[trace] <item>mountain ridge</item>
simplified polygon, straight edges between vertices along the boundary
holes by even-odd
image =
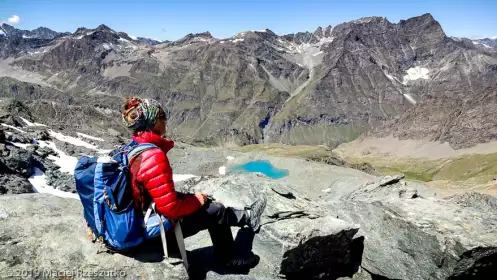
[[[186,142],[213,145],[232,143],[239,145],[277,142],[289,144],[323,144],[333,147],[351,140],[400,116],[409,119],[409,109],[416,107],[427,115],[423,108],[440,109],[424,105],[428,97],[460,100],[466,96],[489,99],[488,91],[497,88],[493,81],[496,76],[496,53],[463,40],[456,40],[447,36],[438,22],[429,13],[393,23],[382,17],[367,17],[334,26],[319,27],[313,32],[301,32],[280,36],[268,29],[240,32],[229,38],[217,39],[208,32],[189,34],[176,41],[153,45],[140,43],[123,32],[117,32],[102,24],[95,29],[79,28],[75,33],[52,40],[14,39],[0,40],[0,56],[4,61],[5,72],[13,78],[36,74],[39,81],[64,92],[71,91],[105,94],[121,98],[127,95],[139,95],[158,99],[171,108],[170,132],[172,137]],[[447,140],[456,146],[470,144],[467,135],[457,140],[446,134]],[[426,135],[418,132],[415,124],[407,135]],[[471,102],[473,110],[482,106]],[[431,120],[426,120],[427,127],[431,127]],[[484,117],[480,112],[475,119]],[[487,141],[487,137],[480,137],[481,141]]]

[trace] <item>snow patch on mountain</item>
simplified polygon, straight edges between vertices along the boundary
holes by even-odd
[[[429,74],[429,70],[426,68],[421,67],[417,66],[409,69],[406,71],[408,73],[404,76],[403,77],[403,84],[407,84],[408,81],[412,81],[420,79],[429,79],[428,72]]]
[[[77,135],[81,137],[86,138],[93,140],[100,141],[105,141],[104,139],[97,137],[96,137],[89,135],[77,132]]]
[[[471,42],[475,45],[481,45],[485,47],[485,48],[489,48],[491,49],[492,47],[484,43],[482,43],[477,41],[473,41]]]
[[[20,117],[21,120],[26,123],[27,126],[41,126],[46,127],[46,125],[44,124],[33,122],[31,122],[24,118]]]
[[[103,43],[102,47],[103,46],[106,50],[108,50],[112,49],[112,43]]]
[[[9,143],[17,147],[23,148],[24,149],[28,149],[26,148],[30,146],[33,144],[26,144],[14,142],[6,141]]]
[[[417,102],[410,94],[403,94],[403,95],[408,101],[414,105],[418,103]]]
[[[16,127],[2,123],[2,126],[10,128],[22,133],[27,133],[27,132]]]
[[[60,171],[63,172],[68,173],[72,175],[74,174],[74,170],[76,166],[77,162],[78,159],[76,157],[70,156],[65,153],[61,150],[56,147],[55,143],[54,143],[50,141],[43,141],[39,140],[41,141],[37,141],[40,147],[46,147],[50,148],[55,151],[58,155],[59,156],[48,155],[48,159],[52,160],[56,165],[60,167]]]
[[[50,136],[59,140],[65,142],[72,144],[76,146],[81,146],[90,149],[99,151],[98,150],[100,149],[95,145],[91,144],[78,138],[73,137],[64,135],[64,134],[50,130],[49,133]]]
[[[119,41],[127,43],[132,43],[130,41],[124,38],[121,37],[117,40]]]
[[[43,172],[43,171],[38,168],[34,167],[34,173],[30,178],[29,176],[28,180],[31,184],[33,186],[33,190],[38,193],[46,193],[54,195],[59,197],[66,198],[78,199],[79,201],[79,194],[62,191],[54,188],[48,185],[46,180],[46,176]]]

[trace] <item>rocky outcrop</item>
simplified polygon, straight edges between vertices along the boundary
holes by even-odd
[[[314,203],[306,200],[292,189],[280,184],[268,180],[258,175],[234,175],[218,179],[201,180],[191,191],[201,191],[211,194],[218,200],[226,204],[241,208],[249,204],[260,194],[264,194],[268,199],[268,205],[262,222],[263,226],[260,236],[256,236],[256,242],[265,248],[261,253],[261,259],[269,259],[277,267],[272,271],[266,273],[275,277],[279,274],[283,274],[289,279],[317,278],[330,279],[350,275],[357,271],[362,252],[355,247],[363,240],[356,240],[355,236],[359,228],[357,224],[345,222],[327,214],[324,208],[320,207]],[[295,196],[285,196],[284,193],[291,193]]]
[[[3,30],[3,34],[7,37],[16,37],[24,39],[43,39],[50,40],[68,33],[62,33],[56,32],[45,27],[40,27],[33,30],[21,30],[9,25],[3,22],[0,26],[0,30]]]
[[[430,197],[398,195],[411,191],[408,184],[397,178],[381,179],[350,193],[347,198],[337,199],[308,200],[304,190],[296,190],[259,175],[236,174],[221,178],[213,178],[199,181],[193,186],[192,191],[206,191],[227,205],[241,207],[249,203],[262,192],[268,197],[268,206],[263,218],[261,231],[253,240],[250,248],[260,257],[260,263],[248,273],[254,279],[276,279],[280,275],[288,279],[480,279],[497,271],[497,247],[494,238],[496,231],[495,210],[487,207],[485,213],[479,206],[495,204],[495,199],[480,195],[465,195],[444,199]],[[137,255],[119,255],[97,254],[98,245],[85,240],[85,231],[79,201],[59,198],[43,194],[1,196],[0,217],[3,225],[0,229],[0,271],[6,272],[43,264],[53,270],[84,270],[97,260],[99,264],[91,266],[93,270],[102,271],[112,269],[125,272],[129,279],[139,276],[148,278],[166,276],[171,279],[181,279],[186,277],[181,266],[170,266],[160,262],[160,250],[144,251]],[[206,231],[186,239],[190,259],[197,272],[207,279],[217,279],[219,271],[212,267],[208,259],[210,240]],[[36,227],[19,222],[25,216],[33,217],[38,221]],[[234,233],[239,237],[246,233],[234,228]],[[292,192],[292,199],[282,194]],[[227,279],[244,279],[233,275]],[[248,244],[237,243],[242,248]],[[74,261],[67,262],[67,257]]]
[[[16,147],[9,143],[0,143],[0,153],[2,156],[0,159],[0,164],[2,167],[2,174],[18,174],[23,177],[28,178],[31,174],[31,169],[36,163],[32,153],[23,149]]]
[[[342,276],[351,276],[357,269],[362,253],[360,244],[363,239],[354,239],[359,226],[320,214],[320,209],[312,209],[312,202],[301,199],[290,200],[272,191],[264,179],[256,176],[244,178],[234,176],[219,180],[215,179],[201,183],[195,187],[206,191],[213,186],[219,186],[213,194],[225,203],[236,206],[251,202],[257,193],[263,192],[267,195],[269,202],[262,232],[253,239],[253,244],[238,244],[242,246],[253,246],[254,253],[260,256],[261,262],[255,269],[256,275],[275,278],[281,273],[289,279],[315,278],[330,279]],[[99,270],[113,269],[125,271],[128,278],[145,277],[166,277],[170,279],[181,279],[185,277],[180,266],[172,268],[162,263],[148,263],[129,256],[97,254],[98,245],[85,240],[85,232],[80,203],[76,200],[69,200],[38,194],[30,196],[1,197],[0,213],[4,213],[2,220],[3,226],[0,231],[2,237],[0,259],[0,271],[4,272],[31,266],[44,265],[54,270],[75,270],[87,268],[97,260],[100,264],[93,268]],[[205,233],[186,239],[187,247],[191,252],[191,263],[199,272],[212,269],[206,266],[206,257],[201,248],[210,245],[210,238]],[[19,218],[29,216],[40,222],[37,227],[19,223]],[[217,272],[213,271],[206,274],[207,279],[215,279]],[[196,254],[203,254],[202,259],[197,259]],[[42,250],[49,250],[51,258],[47,258],[47,252]],[[18,236],[17,232],[23,232],[24,236]],[[30,209],[41,209],[32,213]],[[50,236],[58,236],[54,241]],[[67,263],[67,257],[73,261]],[[279,186],[281,191],[285,186]]]
[[[359,170],[369,174],[375,175],[379,175],[371,164],[367,163],[349,163],[344,160],[337,155],[331,154],[324,156],[311,156],[306,158],[307,161],[312,161],[319,162],[331,165],[335,165],[338,166],[351,168]]]
[[[48,132],[48,128],[43,126],[33,126],[21,127],[9,126],[5,127],[1,122],[2,128],[0,132],[0,194],[9,194],[30,193],[34,191],[33,185],[27,179],[36,174],[37,168],[44,173],[47,184],[55,189],[75,193],[75,185],[73,175],[60,171],[61,166],[54,163],[53,159],[59,157],[58,153],[51,147],[45,146],[41,147],[39,141],[45,141],[50,140],[54,142],[55,146],[71,155],[85,154],[94,155],[98,153],[94,150],[88,151],[88,149],[72,145],[52,138]],[[17,114],[15,119],[19,118]]]
[[[31,184],[26,178],[15,174],[11,174],[0,172],[0,195],[17,194],[30,193],[34,192]],[[0,163],[0,167],[3,168],[2,163]]]
[[[2,196],[0,210],[0,222],[2,226],[0,230],[0,278],[11,278],[8,273],[13,273],[17,270],[24,271],[39,271],[40,275],[33,275],[32,277],[46,278],[57,277],[57,272],[63,273],[67,271],[75,274],[78,270],[82,272],[96,274],[79,275],[78,278],[95,278],[99,272],[106,273],[119,273],[116,275],[130,279],[140,278],[183,279],[188,278],[180,265],[172,268],[163,263],[144,262],[120,255],[97,254],[99,247],[86,239],[86,228],[82,215],[82,209],[79,201],[71,199],[65,199],[43,194],[32,195]],[[56,275],[48,274],[42,275],[41,273],[50,273],[54,271]],[[28,220],[36,224],[22,222]]]
[[[32,152],[23,150],[13,145],[10,141],[12,138],[10,132],[6,136],[4,130],[0,127],[0,195],[11,194],[29,193],[33,192],[32,186],[27,179],[31,174],[32,167],[39,165],[39,163],[34,156]]]
[[[54,169],[49,169],[47,168],[46,172],[45,170],[46,180],[47,184],[52,187],[59,190],[72,193],[76,193],[75,180],[73,175],[66,173],[64,173],[57,169],[53,168]]]
[[[492,237],[497,230],[496,208],[487,207],[497,202],[496,198],[480,194],[469,194],[457,195],[448,199],[438,199],[429,194],[426,187],[403,181],[401,176],[374,181],[355,191],[338,201],[329,200],[327,207],[341,219],[361,224],[360,232],[365,238],[364,254],[361,266],[371,274],[393,279],[481,279],[497,271],[497,245]],[[475,205],[485,207],[479,209]]]

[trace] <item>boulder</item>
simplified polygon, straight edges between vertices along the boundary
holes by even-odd
[[[376,183],[368,184],[353,192],[347,197],[340,200],[331,199],[326,203],[329,210],[336,214],[338,218],[362,225],[359,233],[365,237],[364,246],[364,254],[361,266],[372,275],[389,279],[483,279],[488,275],[495,275],[497,271],[497,216],[496,199],[487,195],[479,194],[464,194],[445,199],[430,196],[428,192],[414,184],[402,182],[401,177],[380,178]]]
[[[360,226],[352,222],[346,222],[336,218],[323,207],[312,201],[307,200],[304,196],[293,189],[257,174],[235,174],[225,177],[199,181],[192,191],[197,192],[205,192],[212,195],[218,200],[226,204],[241,208],[249,204],[256,199],[259,194],[264,194],[268,200],[267,207],[263,217],[261,232],[255,238],[255,242],[264,248],[260,252],[263,259],[270,259],[275,268],[271,271],[265,271],[266,275],[283,275],[288,279],[334,279],[341,276],[352,275],[357,271],[362,254],[362,238],[355,236]]]
[[[0,148],[2,155],[0,159],[0,165],[2,168],[0,174],[10,173],[11,174],[17,174],[23,177],[28,178],[32,173],[32,167],[36,165],[36,161],[35,161],[32,153],[26,150],[16,147],[12,145],[2,145]]]
[[[27,144],[32,144],[33,140],[32,138],[27,135],[20,133],[14,133],[7,135],[6,140],[11,142]]]
[[[0,174],[0,195],[16,194],[29,193],[33,193],[33,188],[30,182],[26,178],[19,176],[15,174]]]
[[[48,147],[44,147],[34,146],[39,148],[36,149],[36,154],[37,154],[44,159],[46,159],[49,155],[56,156],[58,155],[54,150]]]
[[[74,176],[70,174],[61,172],[59,169],[47,168],[46,168],[45,172],[47,184],[53,187],[53,188],[61,190],[67,192],[76,193],[75,182]]]
[[[31,126],[26,129],[28,133],[29,136],[34,139],[43,141],[47,141],[51,140],[51,137],[46,128],[44,127]]]

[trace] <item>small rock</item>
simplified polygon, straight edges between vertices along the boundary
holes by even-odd
[[[39,146],[35,145],[29,145],[31,146],[27,146],[26,149],[28,151],[32,153],[35,153]]]
[[[387,176],[383,177],[383,178],[380,182],[379,186],[383,187],[384,186],[391,185],[397,183],[405,177],[404,175],[398,175],[394,176]]]
[[[51,136],[49,134],[46,130],[35,130],[29,133],[29,134],[33,139],[45,141],[51,140]]]
[[[57,154],[53,149],[46,147],[41,147],[43,148],[38,148],[36,151],[37,154],[43,158],[45,158],[49,156],[50,155],[57,156]]]
[[[6,140],[12,142],[27,144],[31,144],[33,141],[33,139],[31,137],[24,135],[13,133],[14,134],[7,135]]]
[[[5,210],[0,208],[0,220],[5,219],[7,219],[9,216]]]
[[[399,198],[405,198],[412,199],[417,198],[419,197],[418,193],[416,189],[403,189],[399,191]]]

